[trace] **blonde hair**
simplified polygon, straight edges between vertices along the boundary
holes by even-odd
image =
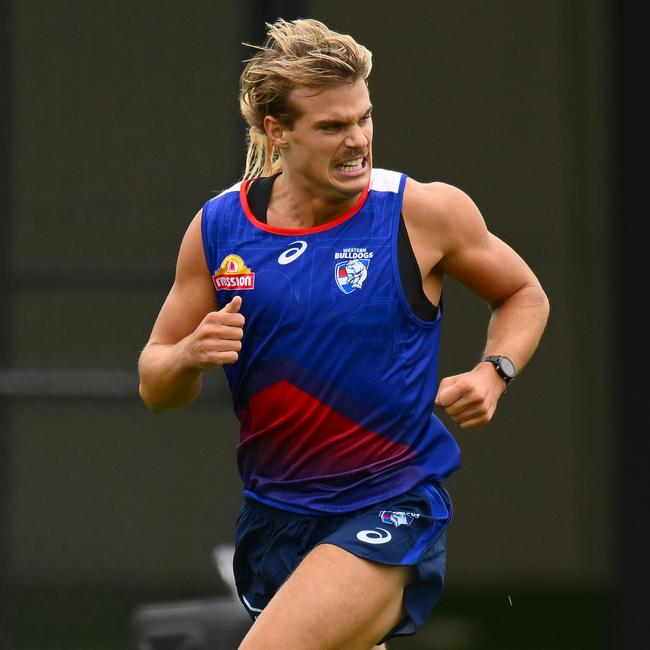
[[[291,128],[298,114],[288,101],[290,92],[297,86],[316,88],[368,79],[372,66],[372,53],[348,35],[343,35],[331,30],[321,22],[311,19],[301,19],[289,22],[280,19],[271,24],[267,22],[267,39],[262,47],[252,46],[259,50],[252,58],[247,60],[240,79],[240,110],[249,127],[247,142],[247,152],[244,179],[271,175],[282,170],[282,162],[279,150],[271,143],[264,130],[264,117],[270,114]]]

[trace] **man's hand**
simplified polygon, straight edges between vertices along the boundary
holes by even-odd
[[[442,379],[434,403],[442,408],[462,428],[470,428],[485,424],[491,420],[496,409],[497,403],[506,386],[505,382],[496,372],[491,363],[479,363],[474,369],[468,372]]]
[[[209,312],[193,332],[182,341],[182,353],[185,359],[186,367],[201,370],[209,370],[223,365],[237,362],[242,345],[244,317],[239,311],[243,302],[240,296],[236,296],[220,310]]]

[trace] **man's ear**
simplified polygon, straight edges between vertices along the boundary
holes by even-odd
[[[263,124],[265,132],[272,144],[278,148],[286,148],[287,143],[285,137],[286,126],[281,123],[278,119],[273,116],[269,115],[265,116]]]

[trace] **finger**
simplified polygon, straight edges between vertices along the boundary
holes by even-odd
[[[460,386],[454,382],[446,382],[443,380],[440,385],[435,401],[436,404],[444,408],[448,407],[462,397],[462,391]]]
[[[243,337],[243,328],[235,325],[233,326],[223,324],[214,329],[214,335],[219,339],[223,340],[227,340],[240,341]]]
[[[241,342],[237,341],[219,341],[218,344],[211,349],[203,352],[200,359],[199,366],[202,370],[208,370],[226,364],[236,363],[238,359],[241,348]]]
[[[204,323],[209,326],[218,328],[225,327],[243,328],[245,321],[244,316],[238,312],[230,312],[226,311],[230,304],[229,302],[226,306],[219,311],[214,311],[207,314]]]
[[[241,296],[234,296],[232,300],[223,307],[222,311],[229,313],[235,313],[239,312],[242,304],[242,300]]]
[[[216,354],[220,354],[224,352],[229,352],[234,351],[238,352],[242,349],[242,344],[240,340],[228,340],[221,338],[213,344],[212,349],[216,351]]]
[[[227,352],[223,352],[220,356],[220,365],[224,365],[233,364],[237,362],[239,357],[238,352],[234,351]]]
[[[470,405],[459,399],[454,402],[448,406],[444,407],[445,412],[452,418],[457,418],[465,414],[469,411]]]
[[[448,409],[447,412],[453,420],[463,428],[468,428],[485,424],[491,420],[494,413],[494,409],[489,408],[482,404],[477,405],[469,404],[457,413],[451,414]]]
[[[470,418],[459,423],[459,426],[463,429],[474,428],[488,423],[491,419],[484,415],[483,415],[482,416]]]

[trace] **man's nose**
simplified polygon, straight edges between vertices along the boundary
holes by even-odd
[[[354,149],[365,149],[368,145],[368,137],[362,128],[358,125],[353,125],[348,131],[346,135],[345,145],[349,148]]]

